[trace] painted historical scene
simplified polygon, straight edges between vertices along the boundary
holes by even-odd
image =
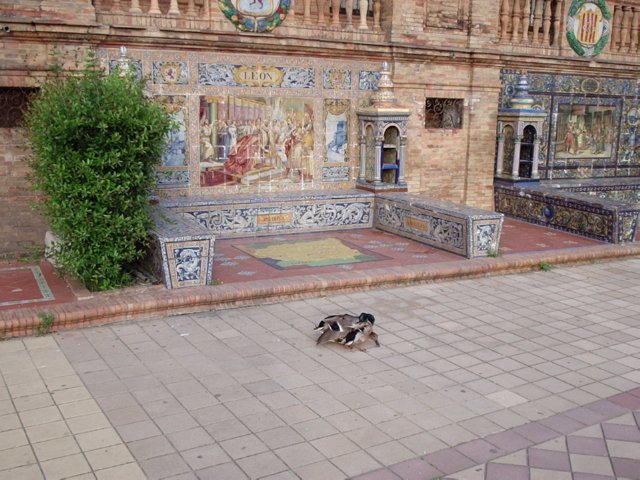
[[[571,159],[590,158],[611,158],[617,130],[616,107],[612,106],[561,104],[558,108],[556,139],[556,158]]]
[[[314,116],[312,99],[296,98],[234,96],[202,96],[200,103],[200,180],[203,187],[264,184],[268,183],[269,187],[287,183],[304,183],[313,179]]]
[[[325,131],[325,157],[326,161],[334,163],[343,163],[348,161],[349,153],[348,149],[349,129],[349,119],[350,101],[338,99],[325,99],[324,105],[325,109],[325,117],[324,121]]]

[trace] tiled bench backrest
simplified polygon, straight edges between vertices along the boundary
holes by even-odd
[[[261,236],[279,234],[338,230],[362,228],[373,228],[373,214],[374,194],[357,190],[334,192],[312,192],[279,193],[262,196],[237,195],[222,197],[198,198],[185,198],[161,201],[163,206],[185,217],[195,220],[208,231],[220,238],[227,238],[245,236]]]
[[[604,198],[592,197],[580,192],[577,188],[555,188],[539,186],[522,187],[507,185],[496,185],[494,190],[496,209],[512,217],[590,238],[612,243],[634,242],[636,235],[640,206],[636,204],[626,204]],[[598,186],[585,186],[585,191],[598,191]]]

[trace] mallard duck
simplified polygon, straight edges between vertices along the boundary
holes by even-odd
[[[329,329],[336,331],[341,331],[346,327],[362,322],[367,321],[375,322],[375,317],[368,313],[362,313],[358,316],[349,314],[331,315],[324,318],[313,331],[325,332]]]
[[[367,351],[364,345],[367,339],[372,339],[379,348],[380,344],[378,340],[378,335],[373,330],[373,322],[364,321],[357,324],[351,329],[340,343],[344,344],[348,348],[352,348],[356,345],[362,351]]]
[[[377,334],[373,333],[373,325],[375,321],[375,317],[371,314],[367,313],[361,313],[358,317],[348,314],[336,315],[328,316],[318,324],[314,330],[323,332],[317,340],[317,345],[332,342],[342,344],[349,348],[353,348],[353,346],[363,344],[368,338],[372,338],[379,347]],[[363,345],[359,348],[363,349]]]

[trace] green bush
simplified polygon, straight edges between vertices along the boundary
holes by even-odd
[[[90,50],[84,67],[78,71],[61,73],[57,68],[57,74],[46,81],[31,103],[25,115],[27,134],[34,154],[31,162],[33,187],[43,195],[40,205],[59,241],[51,253],[60,269],[79,279],[91,290],[103,290],[125,286],[132,281],[126,267],[143,255],[152,221],[149,212],[149,193],[154,184],[154,170],[164,150],[166,136],[172,127],[172,120],[161,105],[145,97],[143,83],[129,75],[106,75],[97,65],[94,54]]]

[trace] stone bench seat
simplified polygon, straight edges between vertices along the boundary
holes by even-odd
[[[621,243],[638,241],[638,219],[640,215],[640,204],[637,200],[640,196],[640,185],[637,179],[605,178],[601,179],[560,180],[540,185],[516,186],[501,182],[495,183],[495,199],[496,209],[510,217],[590,238],[611,243]]]
[[[211,282],[215,239],[297,233],[306,233],[352,229],[376,228],[470,258],[489,255],[498,250],[503,218],[502,214],[456,204],[419,195],[403,193],[376,193],[361,190],[307,191],[253,195],[231,195],[211,197],[188,197],[163,199],[155,209],[156,271],[161,271],[168,289],[196,285],[205,285]]]
[[[165,286],[169,289],[211,284],[212,278],[215,235],[195,221],[165,208],[155,206],[151,212],[155,225],[151,232],[154,244],[151,250],[151,256],[147,260],[147,267],[151,269],[156,276],[163,279]]]
[[[427,197],[422,195],[403,193],[378,193],[375,199],[375,228],[405,237],[470,258],[497,254],[503,221],[503,214]]]

